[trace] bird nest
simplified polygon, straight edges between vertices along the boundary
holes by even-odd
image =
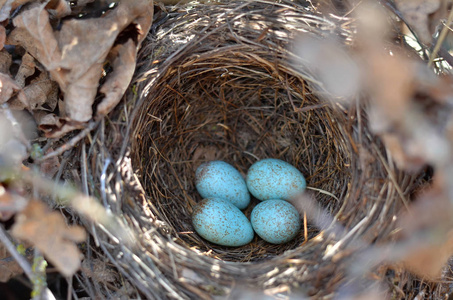
[[[276,295],[293,293],[321,297],[339,290],[348,282],[352,256],[362,245],[387,241],[395,226],[391,219],[404,208],[404,203],[415,187],[414,178],[399,171],[387,157],[385,148],[369,131],[363,102],[344,104],[324,100],[322,90],[308,70],[298,66],[291,50],[292,41],[300,34],[322,37],[333,33],[346,42],[352,36],[344,24],[319,16],[310,6],[287,2],[256,1],[252,2],[230,1],[225,4],[199,4],[169,11],[161,10],[139,56],[138,71],[126,100],[110,117],[94,138],[92,152],[94,189],[98,188],[107,206],[132,228],[137,239],[135,246],[111,242],[116,236],[98,236],[100,246],[115,265],[134,287],[148,298],[209,298],[214,296],[258,291]],[[223,160],[233,165],[244,175],[253,163],[262,158],[277,158],[289,162],[300,170],[307,179],[307,199],[298,199],[306,205],[295,202],[303,217],[303,228],[295,239],[283,245],[273,245],[255,237],[250,244],[234,248],[215,245],[201,238],[191,227],[191,212],[201,198],[195,190],[195,170],[200,164],[209,160]],[[247,217],[258,200],[252,200],[252,205],[245,210]],[[371,277],[370,284],[379,279]]]

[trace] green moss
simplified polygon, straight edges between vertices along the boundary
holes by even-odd
[[[41,295],[45,288],[47,287],[46,276],[47,261],[40,255],[39,255],[34,258],[32,266],[33,277],[32,281],[33,287],[33,289],[31,293],[31,297],[33,298],[38,296]]]

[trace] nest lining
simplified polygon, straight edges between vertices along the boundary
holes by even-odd
[[[261,69],[258,61],[242,59],[239,52],[219,51],[218,55],[199,61],[192,61],[189,68],[177,68],[179,74],[166,82],[156,97],[147,103],[147,117],[142,122],[147,125],[139,129],[141,163],[143,170],[143,186],[167,222],[178,234],[179,240],[189,247],[200,244],[200,250],[206,252],[218,248],[213,254],[223,259],[245,261],[267,255],[266,248],[271,248],[272,253],[281,253],[302,243],[304,238],[303,232],[292,242],[283,246],[272,246],[257,238],[249,245],[238,248],[220,248],[203,240],[196,234],[192,233],[191,216],[193,206],[201,200],[195,189],[194,170],[202,163],[209,160],[224,160],[234,165],[242,174],[246,174],[248,167],[258,159],[273,157],[290,162],[305,174],[310,187],[331,192],[339,199],[346,194],[347,180],[350,176],[349,159],[344,151],[344,141],[335,127],[328,107],[318,107],[319,102],[306,88],[303,82],[288,76],[287,81],[281,82],[278,77],[269,76],[269,70]],[[330,195],[320,193],[315,196],[319,202],[333,211],[337,201]],[[245,212],[248,217],[254,205],[250,205]],[[202,71],[205,65],[213,66],[210,71]],[[220,57],[228,63],[219,64]],[[317,231],[312,228],[308,228],[310,234]],[[308,107],[307,111],[295,112],[302,109]],[[278,74],[279,70],[275,69],[271,73]]]
[[[385,150],[369,132],[366,123],[366,115],[361,104],[355,103],[345,108],[335,103],[328,103],[320,99],[321,91],[314,78],[302,68],[295,68],[291,60],[295,55],[288,50],[291,40],[300,33],[322,36],[334,33],[346,40],[351,35],[344,26],[321,17],[307,6],[289,2],[276,3],[265,1],[248,2],[235,1],[224,4],[189,6],[168,14],[168,20],[154,27],[140,54],[140,64],[134,85],[135,94],[131,92],[123,109],[117,110],[115,119],[126,120],[127,125],[114,131],[115,135],[108,146],[120,162],[130,155],[140,183],[123,172],[132,169],[129,164],[123,164],[118,181],[125,191],[110,200],[140,237],[141,250],[131,249],[124,245],[104,248],[117,260],[116,265],[142,293],[151,298],[169,297],[186,298],[228,294],[237,283],[250,283],[255,289],[273,291],[276,287],[303,288],[305,294],[321,296],[330,294],[347,280],[345,260],[353,251],[340,252],[354,241],[377,242],[388,239],[394,223],[388,221],[403,208],[403,201],[414,189],[413,178],[399,171],[386,159]],[[196,167],[204,161],[217,159],[232,163],[243,175],[254,161],[267,157],[279,158],[296,166],[306,176],[310,192],[321,206],[347,229],[354,229],[353,234],[325,235],[309,223],[306,234],[302,231],[296,239],[284,245],[272,245],[256,237],[251,244],[236,248],[223,247],[209,243],[193,232],[190,220],[192,207],[201,199],[195,189],[194,176]],[[344,241],[334,261],[322,258],[328,248],[340,240]],[[131,138],[121,145],[114,141],[121,130]],[[99,169],[103,169],[105,158],[98,158]],[[248,216],[257,200],[245,212]],[[130,154],[119,149],[130,147]]]

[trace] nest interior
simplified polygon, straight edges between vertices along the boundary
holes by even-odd
[[[209,40],[198,44],[195,53],[174,60],[152,88],[152,96],[147,96],[135,133],[137,143],[133,151],[137,156],[134,161],[141,171],[143,186],[163,220],[174,230],[179,242],[189,248],[194,247],[214,257],[234,261],[254,261],[269,256],[280,254],[301,244],[307,239],[314,237],[318,231],[308,223],[307,232],[301,231],[296,239],[284,245],[272,245],[256,237],[251,244],[237,248],[226,248],[207,242],[194,233],[191,223],[192,207],[201,200],[195,188],[194,170],[202,163],[211,160],[223,160],[233,165],[244,175],[251,164],[262,158],[279,158],[296,166],[304,175],[317,200],[331,213],[340,207],[338,201],[346,195],[348,183],[352,175],[349,150],[341,130],[335,125],[338,121],[333,108],[314,95],[303,78],[280,62],[289,58],[274,50],[287,47],[284,41],[271,39],[276,35],[270,31],[258,45],[240,42],[235,38],[257,39],[250,35],[265,29],[267,25],[250,13],[246,21],[234,17],[232,27],[250,29],[254,32],[229,32],[224,23],[224,30],[216,34],[207,36]],[[254,200],[244,212],[248,216],[258,201]],[[275,24],[286,23],[275,15]]]
[[[332,212],[338,204],[336,198],[343,198],[347,191],[347,183],[351,177],[350,160],[346,151],[345,141],[338,129],[331,109],[322,105],[301,80],[279,69],[278,65],[263,66],[259,58],[265,58],[270,52],[256,52],[248,56],[246,47],[226,47],[208,56],[193,59],[176,66],[168,71],[168,78],[153,98],[147,104],[147,111],[137,135],[141,143],[138,151],[143,172],[142,183],[164,220],[175,230],[180,242],[189,247],[196,245],[204,252],[210,251],[219,258],[238,261],[247,261],[257,259],[270,253],[277,254],[301,244],[305,238],[303,232],[293,241],[285,245],[273,246],[257,238],[250,244],[240,248],[223,248],[207,242],[194,233],[191,224],[192,207],[201,200],[195,189],[194,171],[201,163],[211,160],[223,160],[235,166],[244,175],[251,164],[262,158],[279,158],[296,166],[306,177],[310,187],[329,192],[334,196],[316,192],[316,199]],[[312,237],[317,230],[308,227],[308,238]],[[256,201],[244,211],[248,216]]]
[[[292,287],[305,287],[304,293],[318,296],[330,294],[347,280],[346,259],[353,251],[347,246],[359,240],[365,244],[387,239],[394,226],[390,219],[398,213],[414,188],[414,178],[399,171],[386,159],[385,150],[368,130],[363,105],[357,101],[345,107],[335,102],[326,102],[320,97],[322,89],[303,66],[298,66],[291,49],[292,42],[300,33],[321,37],[332,34],[347,40],[351,35],[346,26],[319,16],[308,3],[258,1],[254,2],[232,1],[224,4],[188,6],[172,11],[161,11],[155,15],[163,22],[155,22],[148,40],[141,51],[137,75],[127,103],[134,103],[122,112],[133,110],[131,115],[119,117],[127,120],[127,146],[143,192],[135,201],[125,200],[121,202],[121,212],[140,237],[141,250],[119,248],[107,251],[132,253],[136,256],[117,256],[117,266],[147,297],[156,298],[171,295],[177,298],[208,297],[227,294],[237,283],[252,283],[255,289],[289,293]],[[201,198],[195,190],[194,171],[203,162],[214,159],[228,161],[243,174],[256,160],[269,157],[278,158],[295,165],[306,177],[310,193],[323,210],[344,228],[343,232],[327,235],[310,221],[311,216],[306,216],[307,224],[295,240],[283,245],[272,245],[256,237],[250,244],[236,248],[223,247],[207,242],[195,233],[191,225],[191,210]],[[326,258],[325,253],[334,246],[338,246],[337,251]],[[254,200],[244,213],[249,214],[258,201]],[[111,148],[119,147],[112,142]]]

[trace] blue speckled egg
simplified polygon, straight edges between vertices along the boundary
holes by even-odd
[[[263,159],[253,164],[249,169],[247,175],[246,182],[248,189],[253,196],[260,200],[279,199],[288,200],[295,197],[304,191],[306,187],[306,182],[304,177],[299,170],[287,162],[277,159]]]
[[[295,238],[299,231],[301,226],[299,213],[298,212],[293,205],[286,201],[272,199],[259,203],[253,210],[251,216],[251,223],[254,230],[261,238],[270,243],[277,244],[285,243]]]
[[[250,223],[246,216],[235,206],[230,202],[222,199],[214,198],[209,198],[203,200],[194,207],[192,218],[192,223],[195,230],[200,236],[213,243],[225,246],[242,246],[249,243],[254,238],[254,232]]]
[[[233,204],[240,209],[246,208],[250,202],[250,196],[244,179],[241,175],[238,170],[228,163],[221,161],[210,161],[199,166],[196,171],[195,178],[196,189],[203,198],[218,198],[230,201]]]

